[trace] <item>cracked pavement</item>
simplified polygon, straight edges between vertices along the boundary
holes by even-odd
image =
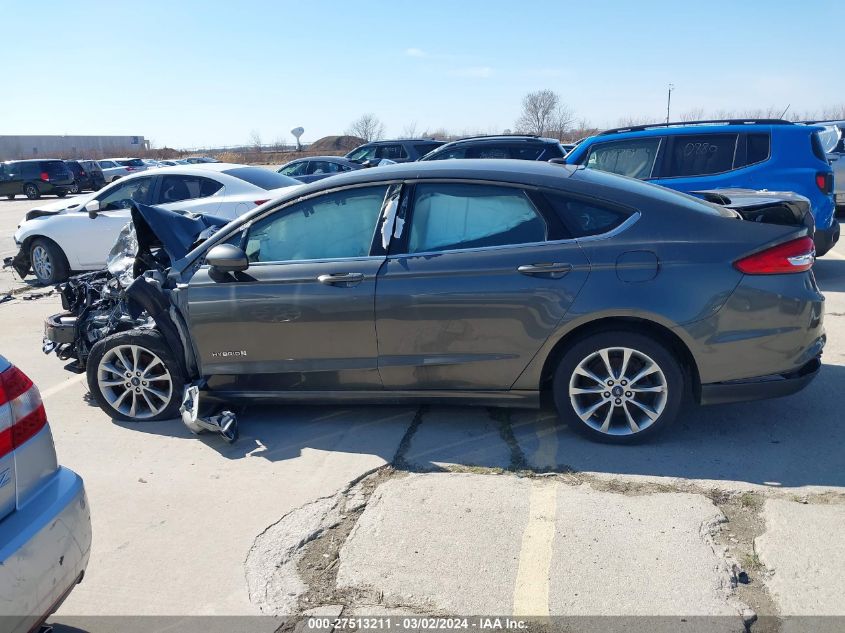
[[[552,411],[423,407],[255,407],[241,415],[241,439],[232,447],[215,437],[195,438],[177,421],[135,424],[113,422],[86,401],[84,383],[39,351],[43,317],[59,309],[55,295],[24,302],[25,286],[14,280],[3,281],[15,298],[0,305],[4,355],[31,375],[43,393],[61,462],[85,477],[94,523],[94,547],[87,576],[52,620],[58,633],[105,633],[114,627],[94,615],[284,615],[308,613],[356,615],[477,613],[587,616],[614,614],[713,616],[700,630],[800,631],[807,623],[790,616],[845,616],[845,533],[845,426],[839,398],[845,377],[845,246],[816,263],[816,276],[827,297],[826,322],[829,339],[821,375],[803,392],[783,399],[686,411],[673,429],[653,443],[631,448],[593,444],[557,425]],[[19,219],[26,202],[0,203],[0,220]],[[282,620],[268,617],[264,629],[274,631]],[[812,628],[819,630],[841,620],[818,620]]]

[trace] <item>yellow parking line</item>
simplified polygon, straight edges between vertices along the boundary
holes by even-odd
[[[557,482],[538,480],[533,483],[529,500],[529,519],[523,534],[513,600],[513,614],[519,616],[549,616],[549,577],[555,531]]]
[[[47,398],[71,386],[83,381],[85,374],[79,374],[59,384],[44,390],[40,392],[42,399]]]

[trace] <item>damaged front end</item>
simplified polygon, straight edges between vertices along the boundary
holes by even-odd
[[[167,277],[172,265],[226,224],[228,220],[216,217],[181,213],[138,204],[131,209],[132,221],[123,228],[108,257],[106,270],[78,275],[57,286],[64,311],[48,317],[45,323],[44,353],[54,352],[63,360],[75,359],[67,368],[79,372],[85,371],[92,352],[97,343],[114,334],[150,329],[157,331],[175,358],[176,369],[187,386],[183,400],[183,409],[190,390],[195,389],[193,413],[182,415],[191,431],[215,430],[231,443],[237,435],[237,423],[233,413],[226,412],[208,419],[199,416],[199,392],[196,388],[197,370],[187,335],[187,326],[173,299],[176,287]]]

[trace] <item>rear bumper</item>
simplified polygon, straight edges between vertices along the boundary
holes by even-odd
[[[795,372],[765,376],[751,379],[702,385],[700,401],[702,405],[721,404],[781,397],[793,394],[805,388],[819,373],[821,366],[820,358],[816,357]]]
[[[816,229],[814,236],[814,240],[816,248],[817,256],[821,256],[825,254],[838,242],[840,235],[840,223],[834,218],[830,226],[826,229]]]
[[[22,507],[0,521],[0,595],[4,596],[0,604],[0,630],[11,633],[25,633],[42,622],[57,609],[73,588],[82,578],[89,559],[91,543],[90,514],[82,480],[77,474],[61,466],[39,493]]]

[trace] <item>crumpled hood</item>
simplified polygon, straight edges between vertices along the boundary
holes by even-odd
[[[162,208],[140,204],[135,204],[130,211],[136,233],[139,253],[147,252],[157,246],[161,246],[170,259],[171,264],[185,256],[197,242],[205,239],[218,229],[232,221],[225,218],[208,215],[179,213]]]

